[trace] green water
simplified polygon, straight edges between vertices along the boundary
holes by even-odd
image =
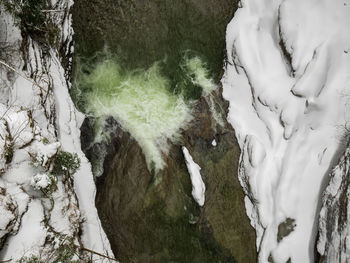
[[[200,95],[208,96],[215,88],[214,82],[209,76],[209,72],[204,63],[198,56],[190,56],[188,51],[178,65],[179,79],[175,84],[163,73],[167,65],[167,59],[155,63],[147,69],[127,70],[120,65],[117,57],[106,51],[98,54],[99,59],[92,64],[81,64],[73,88],[73,97],[80,109],[95,117],[95,142],[108,139],[108,135],[102,129],[105,118],[112,116],[136,139],[143,150],[149,169],[157,172],[164,167],[163,155],[168,153],[168,140],[175,142],[179,136],[180,129],[186,127],[192,117],[192,106]]]

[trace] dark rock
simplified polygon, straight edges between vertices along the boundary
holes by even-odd
[[[104,163],[104,172],[102,177],[98,178],[96,203],[102,223],[116,255],[122,262],[256,262],[255,234],[245,213],[243,192],[237,178],[238,163],[240,152],[234,136],[234,132],[229,126],[221,127],[215,123],[211,116],[206,100],[202,98],[199,102],[195,111],[196,115],[190,128],[183,132],[182,144],[188,148],[194,159],[201,166],[201,173],[206,186],[206,203],[201,209],[191,196],[191,183],[180,145],[172,145],[169,154],[165,158],[167,166],[156,175],[149,172],[142,150],[134,139],[127,133],[118,128],[118,135],[114,135],[110,149],[115,149],[110,152]],[[210,142],[215,138],[218,146],[213,147]]]
[[[295,223],[295,219],[291,218],[286,218],[286,220],[279,224],[278,229],[277,238],[277,242],[280,242],[283,238],[287,236],[292,232],[293,232],[296,225]]]
[[[167,166],[156,174],[149,171],[142,150],[136,141],[112,119],[108,120],[106,128],[112,127],[109,143],[93,143],[92,125],[94,120],[85,120],[82,130],[82,147],[94,167],[99,163],[103,163],[103,175],[97,178],[97,189],[96,204],[103,227],[109,239],[116,257],[122,262],[171,262],[186,263],[225,262],[230,263],[237,262],[248,263],[257,261],[254,231],[245,212],[244,195],[237,177],[240,150],[236,140],[234,131],[225,120],[223,127],[216,123],[208,106],[208,98],[200,97],[195,106],[193,122],[182,133],[182,137],[178,143],[171,143],[168,155],[163,157]],[[171,80],[177,80],[178,67],[183,53],[188,49],[197,52],[207,63],[213,78],[217,81],[221,78],[224,55],[226,26],[237,7],[237,0],[186,0],[182,1],[160,0],[135,0],[131,1],[113,0],[76,0],[73,10],[73,14],[77,56],[90,57],[107,43],[112,51],[120,56],[121,65],[128,69],[145,68],[160,60],[167,58],[163,73]],[[195,162],[201,167],[201,173],[206,186],[206,200],[203,207],[198,206],[191,194],[192,187],[181,147],[186,145]],[[221,88],[212,94],[215,105],[223,120],[226,118],[227,103],[221,98]],[[218,144],[215,148],[211,143],[214,138]]]

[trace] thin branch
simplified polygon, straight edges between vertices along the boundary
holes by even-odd
[[[6,67],[16,73],[23,78],[35,85],[39,87],[42,90],[46,90],[38,84],[38,83],[31,79],[27,77],[23,74],[18,71],[14,68],[6,63],[4,61],[0,60],[0,64],[4,65]]]
[[[44,13],[53,12],[65,12],[65,10],[40,10]]]
[[[80,247],[80,249],[86,251],[100,256],[114,261],[119,262],[117,259],[113,258],[110,257],[97,252],[83,247]]]

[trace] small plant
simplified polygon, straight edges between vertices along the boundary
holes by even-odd
[[[56,176],[55,175],[43,173],[44,174],[38,174],[33,177],[31,181],[31,183],[32,187],[36,190],[40,190],[45,196],[49,196],[50,195],[55,191],[57,190],[57,182],[58,180]]]
[[[54,163],[54,166],[52,172],[56,175],[64,175],[62,174],[68,175],[72,175],[79,169],[80,165],[80,160],[77,154],[75,153],[73,154],[69,152],[63,151],[61,151],[57,153]]]
[[[42,141],[44,145],[48,145],[50,143],[48,139],[49,138],[43,137]]]
[[[16,262],[20,263],[43,263],[37,256],[33,255],[29,257],[23,257]]]
[[[50,171],[50,167],[51,167],[58,150],[60,146],[60,142],[48,143],[48,139],[43,138],[41,141],[36,144],[30,147],[28,153],[31,158],[33,166],[36,167],[40,167],[44,168],[45,171]]]
[[[74,240],[70,238],[64,242],[61,243],[57,250],[56,250],[54,263],[66,262],[73,263],[77,262],[79,261],[72,260],[76,251],[76,246],[73,241]]]
[[[47,0],[24,0],[20,1],[16,0],[0,0],[0,3],[3,3],[5,7],[17,20],[17,25],[21,28],[22,32],[29,35],[40,43],[52,46],[56,43],[59,37],[60,30],[54,22],[50,18],[45,10],[49,9],[49,5]]]
[[[13,158],[14,150],[13,151],[14,145],[14,143],[10,135],[7,135],[5,140],[4,151],[3,155],[4,155],[5,160],[6,164],[10,164]]]
[[[32,164],[34,167],[38,167],[42,166],[42,167],[46,166],[44,164],[45,161],[44,157],[46,156],[43,155],[37,154],[35,155],[31,155],[32,160]]]

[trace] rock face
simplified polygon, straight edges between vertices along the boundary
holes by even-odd
[[[238,0],[221,0],[217,1],[211,0],[186,0],[182,1],[160,0],[137,0],[133,1],[113,0],[76,0],[73,9],[73,25],[75,33],[75,49],[76,55],[89,57],[103,48],[107,44],[113,52],[119,52],[120,58],[128,67],[148,67],[155,61],[162,60],[167,56],[168,60],[180,59],[180,53],[185,50],[190,49],[206,55],[215,71],[221,71],[225,47],[225,34],[226,26],[237,7]]]
[[[146,162],[141,149],[135,141],[114,122],[110,120],[109,125],[115,126],[115,132],[104,165],[104,176],[98,179],[96,203],[103,226],[110,240],[113,251],[121,262],[256,262],[255,234],[246,216],[243,199],[244,195],[235,173],[238,169],[238,162],[240,153],[239,148],[234,138],[234,131],[229,126],[223,127],[218,126],[211,116],[206,100],[203,98],[197,106],[197,113],[191,127],[183,133],[181,144],[188,148],[195,161],[201,168],[201,172],[206,188],[205,197],[206,201],[203,207],[199,207],[191,195],[191,183],[180,145],[173,145],[166,159],[167,166],[157,174],[151,174],[147,168]],[[213,138],[217,141],[217,146],[212,145]],[[89,125],[87,120],[84,126]]]
[[[317,249],[320,254],[320,258],[319,262],[325,263],[327,262],[332,263],[339,262],[350,262],[350,248],[349,244],[350,228],[350,212],[349,208],[350,186],[350,148],[349,145],[344,154],[341,158],[337,166],[333,170],[330,176],[330,182],[325,191],[323,197],[322,208],[320,213],[319,226],[319,235]]]
[[[193,120],[187,128],[181,132],[181,137],[176,143],[170,143],[169,155],[164,156],[166,167],[156,174],[149,171],[142,149],[134,139],[112,118],[107,119],[104,129],[110,132],[110,143],[93,143],[93,119],[86,119],[82,127],[82,147],[89,159],[96,168],[96,160],[102,161],[104,173],[97,180],[96,206],[104,228],[116,257],[122,262],[256,262],[255,233],[245,212],[244,195],[237,177],[238,165],[240,151],[236,141],[234,131],[225,120],[227,106],[221,96],[221,91],[218,89],[206,97],[202,97],[195,103]],[[207,63],[213,79],[218,81],[222,74],[225,40],[225,28],[237,6],[237,2],[229,0],[215,1],[211,0],[199,1],[195,0],[177,1],[134,1],[130,2],[103,0],[97,0],[87,4],[85,0],[77,0],[73,9],[73,26],[76,33],[76,57],[90,57],[107,43],[112,52],[118,53],[123,67],[128,68],[145,68],[157,61],[165,59],[164,73],[172,81],[176,80],[177,68],[184,52],[189,49],[199,54]],[[201,169],[201,173],[206,189],[204,206],[200,207],[191,196],[192,185],[181,148],[185,146]]]

